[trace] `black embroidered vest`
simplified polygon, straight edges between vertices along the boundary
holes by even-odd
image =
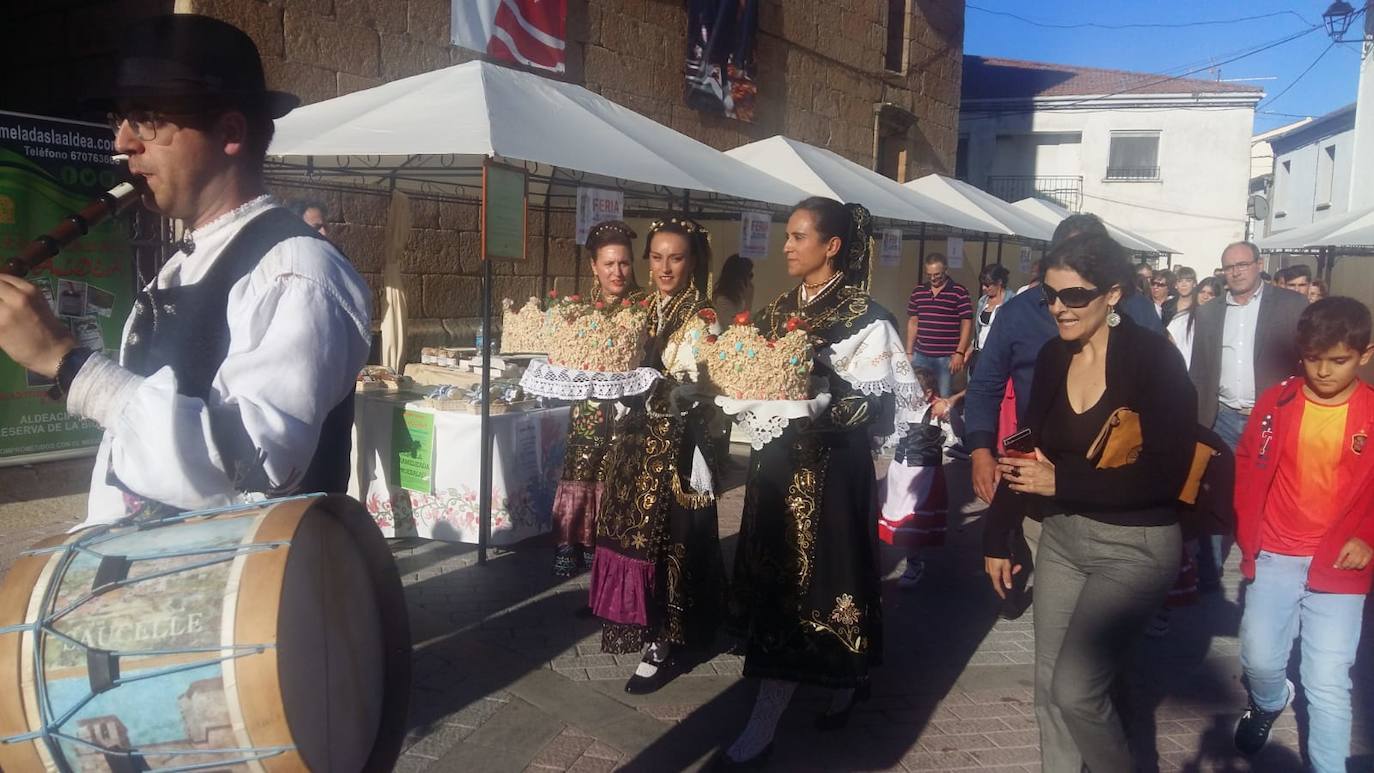
[[[208,404],[212,438],[236,490],[280,496],[308,492],[345,493],[349,479],[354,401],[352,391],[326,416],[309,469],[297,472],[273,487],[264,470],[265,454],[255,446],[245,429],[236,405],[210,405],[211,384],[225,359],[229,348],[228,296],[233,286],[253,271],[271,248],[286,239],[302,236],[323,238],[287,209],[274,207],[245,224],[199,282],[167,289],[150,288],[139,291],[133,310],[134,317],[124,351],[124,367],[146,378],[164,367],[172,367],[180,394],[204,400]]]

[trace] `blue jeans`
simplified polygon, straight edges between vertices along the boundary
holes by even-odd
[[[1219,584],[1226,558],[1233,543],[1232,535],[1212,535],[1199,540],[1198,563],[1199,583],[1203,588],[1214,587]],[[1218,412],[1212,428],[1234,453],[1238,445],[1247,421],[1248,417],[1224,405],[1218,405]]]
[[[1315,773],[1344,773],[1351,746],[1352,711],[1350,670],[1354,663],[1362,626],[1362,615],[1365,599],[1363,595],[1311,592],[1305,584],[1312,558],[1260,552],[1257,560],[1255,581],[1247,589],[1241,627],[1241,662],[1255,706],[1266,711],[1279,711],[1289,699],[1285,673],[1294,638],[1300,635],[1301,658],[1300,677],[1309,707],[1308,757]]]
[[[918,351],[912,356],[912,367],[923,367],[933,371],[937,381],[937,391],[940,397],[948,397],[952,392],[952,375],[949,369],[952,355],[936,357],[923,354]]]

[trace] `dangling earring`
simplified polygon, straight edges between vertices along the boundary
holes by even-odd
[[[1109,306],[1109,312],[1106,318],[1106,324],[1110,327],[1117,327],[1121,322],[1121,317],[1115,310],[1113,306]]]

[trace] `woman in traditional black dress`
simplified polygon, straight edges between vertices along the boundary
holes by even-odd
[[[760,312],[756,324],[765,336],[776,338],[801,323],[810,332],[817,355],[813,373],[826,381],[831,397],[826,411],[814,419],[793,420],[783,435],[756,451],[751,459],[729,610],[747,641],[744,675],[762,680],[750,724],[717,763],[725,768],[758,763],[770,750],[776,724],[799,682],[836,689],[830,711],[818,721],[823,730],[844,725],[854,701],[867,688],[869,669],[881,661],[881,603],[873,500],[875,485],[872,439],[893,432],[894,408],[901,407],[908,419],[917,390],[891,314],[870,299],[863,287],[867,280],[870,228],[866,209],[818,197],[797,204],[788,222],[785,251],[788,273],[802,282]]]
[[[629,410],[616,424],[605,463],[606,475],[591,582],[591,610],[603,620],[602,652],[622,654],[644,651],[643,660],[626,685],[627,692],[641,694],[656,691],[679,671],[682,659],[673,655],[675,647],[707,648],[714,638],[723,605],[723,561],[720,550],[714,487],[716,469],[709,427],[717,410],[712,404],[684,399],[679,388],[685,380],[678,368],[686,325],[708,306],[704,289],[710,254],[706,231],[694,222],[673,218],[652,223],[645,252],[654,289],[645,364],[664,375],[645,396],[621,401]]]
[[[596,518],[603,491],[604,468],[602,464],[611,436],[613,402],[589,399],[572,404],[570,411],[570,423],[563,469],[553,505],[553,520],[557,543],[554,561],[554,573],[561,577],[571,577],[581,568],[590,568],[593,558]],[[633,242],[637,234],[622,221],[604,221],[590,228],[587,239],[590,268],[595,281],[592,298],[613,311],[624,300],[638,301],[641,296],[633,270]]]

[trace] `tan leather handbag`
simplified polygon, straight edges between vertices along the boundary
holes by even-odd
[[[1114,468],[1133,463],[1138,459],[1142,446],[1142,437],[1139,414],[1131,409],[1122,407],[1116,410],[1110,415],[1088,450],[1087,457],[1098,469]],[[1198,441],[1195,448],[1188,476],[1178,497],[1182,503],[1195,505],[1203,475],[1216,452],[1208,445]]]

